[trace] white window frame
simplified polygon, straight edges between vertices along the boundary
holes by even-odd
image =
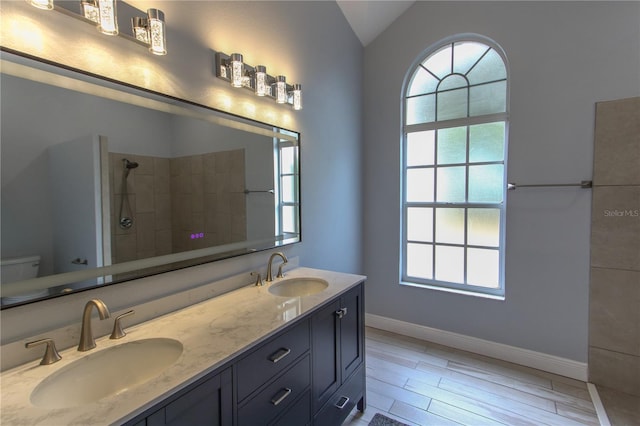
[[[509,89],[510,75],[507,59],[501,47],[491,40],[478,35],[461,34],[442,40],[428,48],[414,63],[405,77],[402,100],[401,177],[401,230],[400,253],[400,284],[470,295],[504,300],[505,290],[505,244],[507,197],[507,168],[509,124]],[[458,165],[466,167],[465,191],[468,196],[469,188],[469,165],[496,164],[503,164],[503,190],[502,203],[479,203],[466,201],[453,203],[436,201],[435,196],[433,202],[408,202],[406,187],[407,159],[407,137],[409,133],[458,127],[503,121],[505,126],[504,145],[504,157],[502,162],[469,163],[469,133],[467,129],[466,161]],[[431,280],[407,275],[407,246],[409,242],[407,236],[407,212],[409,207],[432,207],[435,216],[436,208],[485,208],[500,209],[499,240],[499,254],[498,289],[467,284],[466,261],[466,248],[484,247],[467,244],[468,224],[465,210],[464,244],[452,244],[452,246],[465,248],[464,267],[464,283],[449,282],[436,280],[434,272]],[[407,125],[406,102],[412,79],[422,63],[445,46],[467,41],[481,43],[493,49],[500,55],[506,69],[506,99],[505,112],[425,123]],[[436,243],[435,222],[434,226],[432,262],[435,269],[435,246],[447,246],[447,244]],[[437,179],[434,175],[434,191],[437,191]]]

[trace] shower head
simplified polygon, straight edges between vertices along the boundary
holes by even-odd
[[[123,158],[123,162],[125,169],[133,169],[138,167],[140,165],[136,162],[132,162],[125,158]]]

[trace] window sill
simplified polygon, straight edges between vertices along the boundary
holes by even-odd
[[[426,284],[420,284],[411,282],[401,281],[400,280],[399,285],[413,287],[444,292],[452,293],[462,295],[488,299],[500,301],[505,301],[506,297],[503,295],[498,295],[483,293],[476,292],[472,291],[438,286]]]

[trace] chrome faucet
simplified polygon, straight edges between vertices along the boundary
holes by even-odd
[[[91,322],[92,307],[96,306],[100,319],[103,320],[110,317],[110,313],[104,302],[99,299],[92,299],[86,303],[83,313],[81,333],[80,341],[78,347],[78,351],[87,351],[96,347],[95,340],[92,333]]]
[[[288,263],[288,260],[286,256],[281,252],[274,252],[270,257],[268,263],[266,281],[269,282],[273,281],[272,270],[272,264],[273,260],[276,256],[280,256],[282,258],[283,262],[283,263],[279,265],[279,267],[278,272],[276,277],[278,278],[282,278],[284,276],[282,272],[282,268],[284,264]]]

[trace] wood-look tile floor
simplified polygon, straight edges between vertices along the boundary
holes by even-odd
[[[591,401],[586,383],[534,369],[368,327],[366,333],[367,408],[364,414],[354,411],[342,426],[366,426],[377,412],[410,425],[563,425],[599,425],[595,409]]]

